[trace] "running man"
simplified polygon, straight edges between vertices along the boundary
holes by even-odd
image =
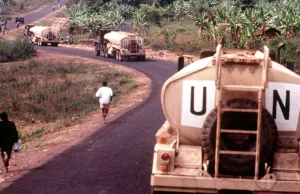
[[[105,125],[106,121],[106,117],[108,113],[109,109],[109,105],[112,100],[113,96],[113,93],[111,88],[107,87],[107,83],[105,80],[102,84],[102,88],[101,86],[96,93],[96,97],[99,97],[99,101],[101,110],[102,110],[103,122]]]

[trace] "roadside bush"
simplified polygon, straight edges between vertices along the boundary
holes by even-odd
[[[150,23],[154,23],[155,24],[160,25],[160,21],[161,21],[164,15],[165,10],[162,7],[156,8],[155,4],[154,4],[150,6],[145,4],[141,4],[139,10],[138,8],[137,13],[139,13],[145,15],[145,21]]]
[[[205,47],[214,47],[213,42],[206,41],[201,37],[197,35],[198,26],[192,25],[190,20],[184,20],[173,22],[167,21],[169,20],[165,20],[161,22],[163,27],[153,25],[150,29],[151,36],[146,36],[145,43],[151,47],[158,47],[161,49],[167,49],[173,51],[181,51],[179,52],[198,54],[201,49]]]
[[[33,45],[27,41],[22,39],[18,39],[12,43],[2,42],[0,42],[0,62],[6,62],[22,60],[27,59],[35,55],[36,53],[36,51]]]

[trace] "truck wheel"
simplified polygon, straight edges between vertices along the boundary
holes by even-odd
[[[41,46],[47,46],[47,43],[43,42],[41,42]]]
[[[96,56],[100,56],[100,50],[99,50],[97,45],[95,46]]]
[[[141,56],[140,59],[141,61],[145,61],[145,56]]]
[[[58,43],[51,43],[51,46],[53,46],[57,47],[58,45]]]
[[[276,149],[277,139],[277,129],[276,124],[270,113],[263,107],[262,115],[260,157],[260,168],[263,169],[265,163],[272,165],[274,153]],[[255,156],[247,155],[224,155],[220,154],[219,165],[219,171],[224,174],[253,175],[255,167]],[[210,172],[213,172],[214,168],[215,151],[217,118],[217,107],[210,112],[205,121],[203,126],[202,139],[201,141],[205,155],[212,165],[210,167]],[[220,144],[220,150],[247,151],[255,152],[256,148],[256,134],[244,134],[246,135],[239,134],[221,133]],[[227,129],[256,130],[257,114],[258,113],[225,112],[222,115],[221,129]],[[229,100],[224,103],[224,108],[232,108],[255,109],[258,107],[257,102],[247,99],[240,99],[233,99]],[[261,173],[263,173],[260,169]]]
[[[125,62],[129,61],[129,57],[127,56],[120,56],[121,61],[125,61]]]

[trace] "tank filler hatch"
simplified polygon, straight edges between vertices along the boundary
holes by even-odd
[[[246,53],[238,52],[233,53],[224,55],[221,45],[218,45],[216,54],[213,58],[213,63],[216,67],[216,81],[217,97],[218,101],[217,104],[218,108],[216,136],[215,159],[215,177],[218,177],[219,173],[219,164],[220,154],[233,155],[253,155],[256,157],[255,162],[255,175],[254,177],[257,181],[259,173],[260,149],[260,140],[262,112],[262,101],[264,92],[267,86],[267,81],[269,58],[269,48],[264,46],[264,58],[258,58],[252,55],[247,55]],[[250,63],[257,66],[257,68],[262,68],[262,76],[261,85],[256,86],[240,85],[226,85],[222,84],[221,72],[224,65],[237,64],[248,64]],[[258,109],[246,109],[226,108],[222,108],[222,93],[224,90],[235,91],[241,91],[258,92]],[[252,112],[257,113],[257,127],[255,131],[250,130],[232,129],[221,129],[221,116],[223,112]],[[256,134],[256,148],[255,152],[243,151],[220,150],[220,141],[221,133],[242,134]]]

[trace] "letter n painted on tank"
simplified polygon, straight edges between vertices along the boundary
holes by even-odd
[[[299,101],[300,97],[300,84],[296,84],[279,82],[269,82],[266,90],[265,97],[265,107],[272,115],[276,123],[278,131],[297,131],[300,125],[300,105]]]
[[[206,92],[207,88],[205,87],[203,87],[203,91],[202,104],[202,110],[197,112],[196,110],[195,112],[195,101],[194,86],[192,86],[191,89],[191,97],[190,112],[195,115],[204,115],[206,112]]]
[[[273,109],[272,114],[274,119],[276,119],[276,112],[277,104],[279,104],[281,110],[285,119],[285,120],[289,120],[290,106],[290,91],[287,90],[286,92],[285,99],[285,105],[283,104],[282,99],[281,99],[277,90],[274,90],[273,93]]]

